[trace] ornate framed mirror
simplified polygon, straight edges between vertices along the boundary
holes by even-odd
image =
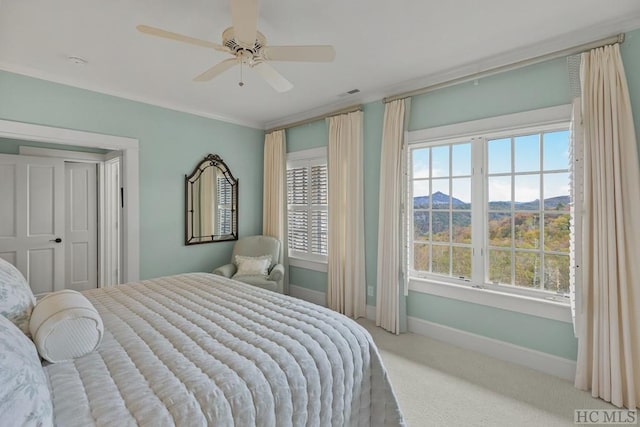
[[[186,214],[185,231],[185,244],[190,245],[223,241],[238,240],[238,183],[221,157],[216,154],[209,154],[198,164],[190,175],[185,175]]]

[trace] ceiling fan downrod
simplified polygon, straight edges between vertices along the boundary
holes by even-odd
[[[243,68],[243,60],[240,60],[240,79],[239,83],[238,83],[240,87],[242,87],[244,86],[243,77],[243,72],[242,74]]]

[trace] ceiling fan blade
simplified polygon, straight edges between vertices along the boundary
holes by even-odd
[[[259,11],[259,0],[231,0],[231,6],[232,24],[236,41],[237,41],[246,48],[253,48],[256,40],[258,15]]]
[[[235,58],[230,58],[215,65],[198,76],[193,79],[194,81],[201,82],[209,81],[235,65],[239,61]]]
[[[312,62],[330,62],[334,60],[335,56],[335,51],[332,45],[314,45],[312,46],[267,46],[264,50],[264,55],[267,60],[278,61],[289,61]]]
[[[276,91],[281,92],[285,92],[293,88],[293,85],[271,66],[265,62],[259,62],[252,67],[255,71],[269,83]]]
[[[228,48],[219,44],[200,39],[195,38],[172,32],[158,28],[145,25],[137,25],[137,30],[143,33],[164,38],[209,48],[225,52],[231,52]]]

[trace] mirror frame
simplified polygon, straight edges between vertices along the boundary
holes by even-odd
[[[238,180],[234,177],[226,164],[220,156],[216,154],[208,154],[194,169],[190,175],[185,175],[185,245],[191,245],[238,240]],[[207,167],[217,167],[231,185],[232,210],[231,219],[231,234],[204,236],[193,236],[193,217],[194,213],[193,204],[193,200],[191,197],[191,206],[189,196],[193,185],[199,178]]]

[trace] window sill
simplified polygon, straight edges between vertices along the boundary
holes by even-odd
[[[327,263],[325,262],[313,261],[300,258],[297,258],[289,256],[289,266],[297,267],[320,272],[327,272]]]
[[[409,290],[458,300],[492,307],[568,323],[572,323],[571,310],[568,304],[550,300],[508,293],[487,289],[442,282],[420,278],[409,278]]]

